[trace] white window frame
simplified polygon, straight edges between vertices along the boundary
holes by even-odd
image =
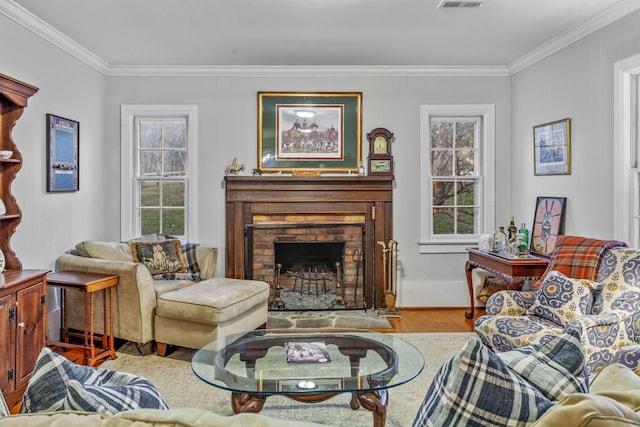
[[[198,118],[198,107],[191,105],[121,105],[121,239],[125,240],[135,237],[139,234],[137,230],[136,176],[135,176],[137,156],[136,151],[136,118],[165,118],[185,117],[187,124],[187,166],[185,212],[186,221],[185,226],[185,239],[193,241],[197,240],[197,190],[196,186],[197,180],[192,178],[197,176]]]
[[[640,153],[638,129],[638,112],[632,105],[632,90],[638,91],[638,85],[632,86],[632,76],[640,74],[640,54],[614,63],[614,161],[613,200],[613,221],[614,239],[626,242],[633,247],[640,247]]]
[[[420,105],[420,163],[421,167],[420,198],[420,253],[463,253],[470,244],[478,244],[479,234],[459,236],[441,236],[432,234],[432,199],[430,137],[430,123],[432,118],[441,117],[458,117],[467,116],[480,117],[482,122],[481,137],[479,144],[478,157],[480,161],[478,176],[478,197],[479,201],[478,216],[479,232],[492,229],[495,219],[495,104],[471,104],[467,105]]]

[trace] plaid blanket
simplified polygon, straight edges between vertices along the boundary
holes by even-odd
[[[544,273],[537,282],[532,286],[536,289],[541,286],[547,274],[552,270],[558,271],[571,278],[594,280],[596,278],[601,258],[605,251],[611,248],[620,246],[627,247],[626,243],[613,240],[598,240],[575,236],[558,236],[556,246],[551,254],[549,263]]]

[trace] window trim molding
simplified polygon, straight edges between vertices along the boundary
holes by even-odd
[[[420,253],[463,253],[468,245],[477,243],[478,236],[472,236],[462,239],[434,239],[431,233],[429,224],[426,224],[426,218],[429,218],[428,211],[430,206],[429,199],[431,192],[429,185],[429,162],[430,156],[428,144],[426,143],[429,139],[429,124],[433,116],[478,116],[482,118],[482,135],[480,152],[481,174],[479,181],[482,206],[479,213],[480,217],[479,225],[482,230],[491,230],[495,221],[495,104],[466,104],[438,105],[430,104],[420,106],[420,231]]]
[[[630,104],[631,76],[635,74],[640,74],[640,54],[615,62],[614,67],[614,170],[613,197],[613,239],[624,241],[635,247],[640,243],[637,238],[632,235],[633,202],[629,196],[632,190],[633,184],[632,162],[630,154],[632,153],[631,118]]]
[[[133,186],[135,179],[135,117],[182,116],[187,118],[187,133],[188,137],[187,156],[187,192],[185,204],[187,208],[187,214],[186,239],[193,241],[197,240],[198,233],[197,226],[197,179],[192,179],[197,176],[198,118],[198,107],[194,105],[130,105],[122,104],[121,109],[121,224],[120,236],[123,241],[137,236],[135,220],[133,214],[135,207],[135,194]]]

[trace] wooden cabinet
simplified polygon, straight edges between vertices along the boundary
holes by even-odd
[[[10,407],[20,400],[25,389],[40,351],[45,344],[45,300],[46,270],[23,270],[21,262],[12,249],[9,242],[22,218],[22,211],[11,191],[11,185],[22,165],[22,156],[12,138],[12,131],[27,104],[28,98],[37,92],[38,88],[4,75],[0,73],[0,150],[13,152],[6,158],[0,158],[0,199],[5,208],[0,213],[0,247],[5,259],[5,270],[0,276],[0,389]]]
[[[39,353],[46,341],[45,330],[45,308],[46,270],[22,270],[20,271],[6,271],[0,275],[0,387],[8,405],[12,406],[20,400],[29,380]]]

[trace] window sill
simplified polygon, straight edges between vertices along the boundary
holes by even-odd
[[[468,247],[474,247],[478,245],[477,241],[468,241],[464,242],[419,242],[420,254],[436,254],[459,253],[466,253]]]

